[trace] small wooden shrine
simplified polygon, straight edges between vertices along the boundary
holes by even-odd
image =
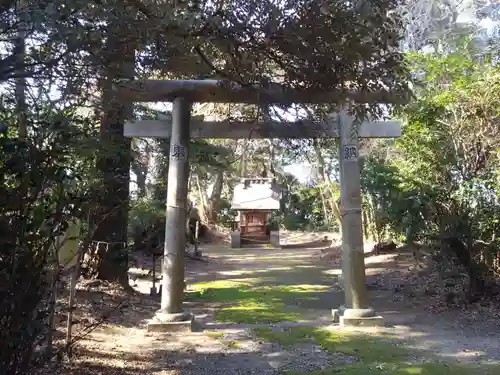
[[[233,199],[231,208],[238,212],[234,229],[231,235],[231,247],[236,248],[246,245],[261,245],[270,244],[275,247],[279,247],[279,232],[277,227],[273,228],[270,224],[269,220],[271,212],[280,210],[281,189],[274,179],[268,178],[244,178],[234,189]]]

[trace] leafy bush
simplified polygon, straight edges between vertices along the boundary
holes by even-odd
[[[54,308],[52,300],[60,269],[57,254],[57,238],[65,232],[69,222],[76,218],[84,218],[89,195],[82,195],[87,186],[81,179],[86,167],[85,157],[75,162],[75,147],[82,148],[84,134],[81,120],[69,113],[44,113],[37,117],[45,120],[31,119],[30,127],[33,131],[28,139],[20,139],[5,126],[0,137],[0,367],[5,374],[27,374],[34,365],[34,354],[50,337],[52,327],[48,327],[48,319]],[[14,124],[7,116],[3,124]]]
[[[488,280],[494,274],[500,273],[497,254],[499,250],[497,236],[500,231],[500,186],[498,176],[500,165],[498,154],[500,147],[499,127],[500,103],[497,93],[500,88],[500,69],[496,66],[489,66],[473,60],[463,49],[447,55],[421,54],[410,55],[412,63],[425,68],[424,86],[420,89],[418,99],[406,107],[402,113],[406,123],[402,136],[396,143],[395,158],[391,159],[373,156],[364,163],[363,184],[366,197],[365,206],[370,210],[374,233],[381,238],[385,229],[406,237],[408,242],[421,241],[434,244],[444,256],[459,264],[469,277],[469,297],[483,294]]]

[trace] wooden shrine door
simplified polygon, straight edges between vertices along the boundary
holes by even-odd
[[[268,212],[264,211],[249,211],[243,213],[242,217],[242,221],[240,225],[242,243],[266,243],[269,241],[269,237],[267,229]]]

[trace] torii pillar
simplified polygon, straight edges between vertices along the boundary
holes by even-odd
[[[172,113],[168,176],[166,211],[166,223],[164,249],[164,256],[162,264],[162,282],[161,307],[148,325],[148,331],[163,331],[192,330],[192,325],[195,317],[190,313],[183,310],[184,291],[185,287],[184,274],[184,256],[186,240],[185,225],[187,217],[187,205],[189,170],[189,148],[191,115],[192,103],[182,95],[172,100]]]
[[[333,321],[343,326],[384,326],[383,317],[376,314],[375,310],[369,306],[369,301],[367,297],[362,226],[362,207],[359,160],[359,140],[358,129],[362,126],[383,126],[385,122],[373,122],[365,121],[358,125],[355,118],[344,108],[337,115],[340,137],[339,161],[340,169],[340,206],[342,233],[342,272],[345,300],[344,305],[332,311]]]

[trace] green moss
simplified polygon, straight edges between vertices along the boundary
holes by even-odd
[[[221,331],[206,331],[205,334],[207,336],[214,339],[219,339],[223,337],[224,335],[225,334]]]
[[[314,334],[316,341],[320,344],[322,348],[331,352],[339,352],[359,358],[363,363],[385,363],[392,364],[408,358],[411,354],[409,349],[401,345],[385,340],[381,337],[377,337],[366,335],[357,334],[352,332],[330,331],[316,327]]]
[[[204,301],[218,303],[216,317],[218,321],[250,324],[255,323],[275,323],[283,321],[296,321],[304,317],[299,307],[302,301],[316,298],[315,294],[326,291],[327,287],[320,285],[298,285],[264,286],[258,284],[258,279],[248,279],[244,281],[221,280],[195,284],[190,286],[192,290],[187,295],[187,300]],[[292,300],[294,306],[291,308]]]
[[[305,327],[297,326],[299,327],[288,328],[278,331],[273,330],[267,327],[263,327],[255,328],[254,331],[256,337],[269,341],[276,342],[287,348],[292,346],[300,342],[315,341],[314,333],[315,327],[311,327],[307,326]]]
[[[267,303],[266,301],[259,300],[249,301],[234,306],[224,307],[215,313],[218,321],[253,324],[260,323],[275,323],[285,321],[292,321],[299,320],[302,316],[301,312],[291,311],[285,311],[285,307],[281,304],[275,302]]]
[[[352,333],[331,331],[325,328],[306,326],[299,326],[297,327],[290,327],[278,332],[266,327],[262,328],[258,328],[254,330],[257,337],[267,340],[276,342],[286,347],[291,346],[300,342],[313,341],[321,346],[322,348],[331,352],[339,352],[359,358],[362,362],[382,362],[389,363],[396,362],[407,357],[410,354],[408,349],[392,343],[385,342],[380,338],[377,339],[370,336]],[[390,345],[390,350],[387,350],[387,345]]]
[[[259,338],[279,343],[287,348],[300,342],[313,341],[324,349],[331,352],[346,354],[358,358],[360,363],[341,367],[337,367],[319,371],[303,373],[295,372],[287,372],[287,375],[364,375],[369,374],[392,375],[487,375],[500,374],[500,366],[476,366],[461,364],[444,363],[439,361],[430,353],[415,350],[402,343],[397,343],[383,336],[376,336],[329,330],[325,328],[307,326],[291,327],[278,332],[266,327],[254,329],[255,335]],[[411,361],[424,363],[412,364]],[[419,361],[415,358],[426,358]]]
[[[237,348],[241,345],[235,341],[229,340],[223,340],[222,342],[229,348]]]
[[[365,375],[369,374],[388,375],[493,375],[499,373],[500,368],[492,366],[472,366],[460,364],[445,364],[433,363],[408,365],[403,363],[389,365],[381,363],[382,364],[360,364],[348,366],[341,368],[334,368],[321,371],[317,371],[304,373],[296,373],[290,372],[286,375]]]
[[[364,335],[350,332],[331,330],[319,327],[300,326],[287,328],[280,331],[273,330],[267,327],[254,329],[255,335],[261,339],[277,342],[286,347],[302,342],[314,341],[324,349],[334,353],[343,353],[360,359],[357,364],[306,373],[286,373],[290,375],[364,375],[368,374],[389,375],[489,375],[500,374],[500,366],[473,366],[461,364],[441,363],[431,353],[415,350],[390,335]],[[187,295],[188,299],[213,303],[217,305],[216,316],[218,321],[241,323],[274,323],[282,321],[297,321],[304,317],[300,307],[301,302],[317,298],[318,294],[326,291],[327,287],[320,285],[296,285],[262,286],[263,278],[252,278],[254,279],[224,280],[194,284],[190,286],[191,290]],[[227,341],[228,346],[237,345]],[[214,338],[222,338],[214,333]]]

